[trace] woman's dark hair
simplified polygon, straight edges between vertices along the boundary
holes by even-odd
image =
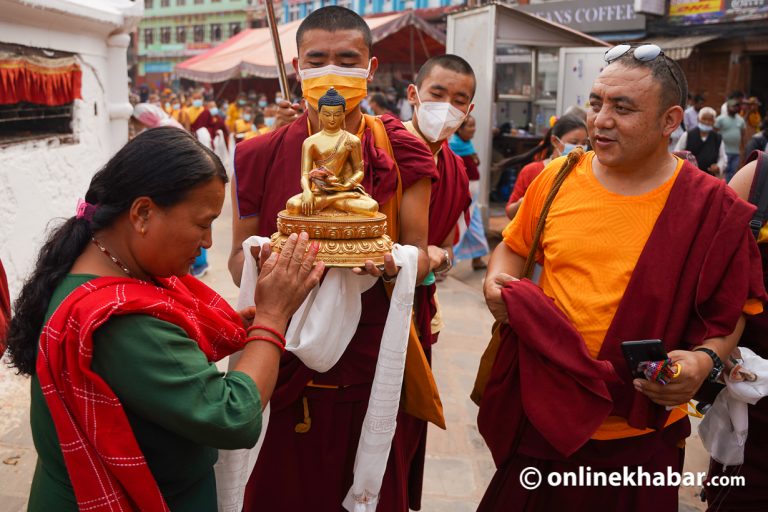
[[[506,161],[506,166],[523,166],[532,161],[535,156],[542,153],[544,159],[548,158],[552,155],[554,148],[551,139],[553,135],[559,138],[572,131],[578,129],[582,129],[587,130],[587,126],[582,119],[574,115],[566,114],[559,118],[556,122],[546,133],[540,143],[526,153],[513,157]]]
[[[7,347],[12,365],[22,374],[34,375],[38,341],[50,300],[53,293],[92,238],[93,233],[110,226],[130,208],[136,198],[146,196],[162,207],[170,207],[182,201],[190,189],[216,178],[228,182],[226,171],[218,157],[186,131],[173,127],[158,127],[141,133],[119,150],[103,168],[94,175],[85,197],[86,202],[97,206],[91,219],[71,217],[51,231],[39,254],[34,270],[24,285],[14,306],[15,314],[12,318],[8,332]]]

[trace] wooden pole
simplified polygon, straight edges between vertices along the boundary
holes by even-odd
[[[267,11],[267,17],[278,71],[278,78],[281,92],[284,99],[290,101],[289,90],[282,49],[274,11],[273,0],[265,0]]]

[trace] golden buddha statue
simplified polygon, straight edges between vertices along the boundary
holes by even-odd
[[[364,163],[362,159],[362,145],[360,139],[342,128],[345,117],[345,99],[332,88],[318,102],[318,116],[322,126],[321,131],[307,138],[302,145],[302,169],[301,186],[303,192],[289,199],[286,206],[286,211],[291,214],[301,214],[310,216],[331,206],[340,211],[362,215],[372,216],[378,212],[378,203],[365,192],[361,184],[364,174]]]
[[[301,172],[301,192],[287,200],[286,209],[277,215],[278,232],[272,235],[272,248],[279,252],[290,233],[306,231],[311,239],[321,242],[318,256],[327,266],[348,267],[363,266],[366,260],[372,260],[376,264],[383,264],[383,255],[391,251],[392,241],[386,234],[386,216],[378,212],[379,208],[377,201],[367,194],[361,184],[364,176],[364,162],[362,158],[362,145],[359,138],[343,129],[346,101],[335,89],[331,88],[318,102],[318,115],[321,125],[321,131],[308,137],[302,145]]]

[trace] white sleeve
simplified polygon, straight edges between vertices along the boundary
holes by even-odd
[[[727,159],[724,142],[721,142],[717,163],[719,169],[721,173],[724,173],[727,167]]]
[[[678,141],[674,149],[674,151],[683,151],[686,149],[687,143],[687,133],[689,132],[684,132],[678,140]]]

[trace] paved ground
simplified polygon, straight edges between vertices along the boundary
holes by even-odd
[[[482,272],[473,272],[467,262],[458,264],[447,280],[439,285],[439,295],[446,325],[433,354],[434,370],[444,405],[448,429],[444,431],[430,426],[428,441],[423,506],[424,512],[465,512],[474,511],[494,471],[490,455],[477,431],[476,421],[477,407],[468,399],[479,359],[487,341],[492,320],[485,307],[481,293]],[[0,370],[0,512],[16,512],[24,509],[32,478],[36,457],[31,438],[28,415],[29,399],[28,380],[17,376],[3,366]],[[214,226],[214,246],[209,255],[212,271],[203,279],[234,304],[237,293],[226,269],[226,261],[230,245],[229,234],[230,211],[226,204],[222,217]],[[707,458],[695,435],[689,440],[686,470],[705,471]],[[681,492],[681,512],[704,510],[694,493],[699,490],[684,488]],[[503,226],[503,221],[496,220],[493,226]]]

